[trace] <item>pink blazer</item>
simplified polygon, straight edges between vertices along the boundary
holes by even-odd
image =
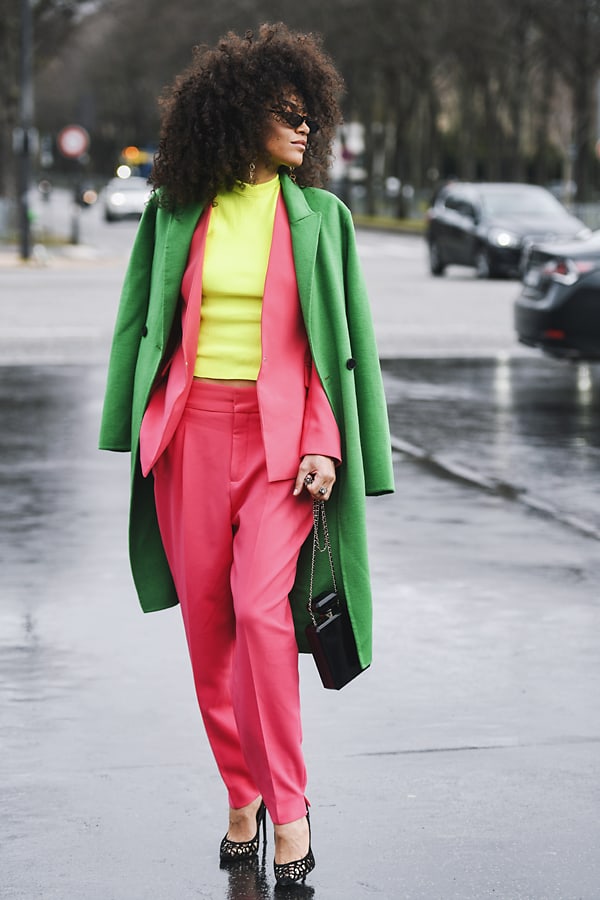
[[[301,457],[309,454],[322,454],[341,461],[340,435],[328,400],[313,363],[300,307],[288,217],[282,195],[277,204],[271,248],[265,283],[261,324],[262,361],[257,381],[257,389],[269,481],[295,479]],[[208,205],[195,230],[181,287],[182,299],[181,340],[152,394],[142,422],[140,436],[140,456],[143,475],[147,476],[170,441],[180,420],[192,384],[200,324],[203,260],[211,209]]]

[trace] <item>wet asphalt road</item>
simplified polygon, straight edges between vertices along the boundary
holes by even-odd
[[[537,515],[499,494],[435,475],[409,454],[397,454],[397,494],[368,502],[375,608],[376,661],[371,670],[338,695],[321,690],[311,659],[302,658],[304,720],[317,869],[297,896],[337,900],[480,900],[596,900],[600,895],[600,772],[598,542],[548,515]],[[2,291],[0,477],[0,745],[0,896],[12,899],[148,900],[152,898],[252,900],[273,897],[270,841],[265,870],[222,873],[215,862],[225,822],[224,799],[198,720],[177,609],[145,617],[137,610],[126,559],[127,457],[95,451],[108,337],[116,300],[110,292],[122,274],[122,261],[110,255],[95,261],[72,260],[49,270],[0,269]],[[400,321],[392,335],[382,269],[401,265],[433,306],[415,244],[366,235],[363,242],[364,259],[377,295],[373,306],[387,346],[403,351],[383,361],[391,419],[397,437],[466,466],[552,498],[595,522],[598,410],[597,373],[557,365],[510,347],[509,337],[481,321],[479,334],[487,336],[483,358],[466,341],[457,357],[454,335],[445,342],[415,315],[409,339]],[[508,309],[506,285],[495,286],[489,320]],[[473,284],[459,271],[447,292]]]
[[[383,361],[392,433],[403,441],[422,449],[451,465],[457,463],[472,471],[475,478],[480,476],[501,482],[502,489],[531,502],[539,501],[559,518],[576,520],[579,526],[600,537],[600,366],[554,362],[538,357],[524,356],[512,358],[500,354],[494,358],[432,359],[395,359]]]

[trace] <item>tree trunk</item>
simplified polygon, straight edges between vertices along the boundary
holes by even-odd
[[[585,202],[591,199],[591,190],[590,163],[593,139],[592,124],[592,113],[593,81],[589,72],[581,73],[574,86],[574,143],[575,148],[574,171],[574,179],[577,186],[577,201]]]

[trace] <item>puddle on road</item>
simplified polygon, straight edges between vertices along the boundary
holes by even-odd
[[[3,575],[10,578],[13,571],[17,571],[22,579],[24,566],[53,565],[53,560],[62,564],[66,551],[65,540],[81,529],[85,508],[86,483],[90,480],[97,437],[97,415],[96,382],[99,370],[59,366],[53,367],[3,367],[0,383],[0,499],[3,515],[0,521],[0,544],[5,561]]]
[[[523,488],[568,512],[600,527],[600,366],[576,365],[538,358],[499,358],[495,359],[408,359],[386,360],[382,362],[392,433],[400,439],[473,468],[484,474]]]
[[[89,574],[85,569],[94,551],[95,533],[90,524],[94,506],[98,507],[95,472],[100,386],[104,376],[102,369],[70,366],[30,367],[3,367],[0,385],[0,516],[0,695],[15,707],[13,727],[20,723],[18,706],[47,700],[51,696],[71,691],[87,677],[86,663],[74,649],[72,637],[54,625],[56,609],[62,612],[90,595]]]

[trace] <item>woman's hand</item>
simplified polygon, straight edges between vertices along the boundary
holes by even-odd
[[[307,455],[302,458],[295,484],[293,494],[298,496],[304,487],[316,500],[327,500],[331,495],[331,491],[336,479],[334,462],[330,457],[318,455]]]

